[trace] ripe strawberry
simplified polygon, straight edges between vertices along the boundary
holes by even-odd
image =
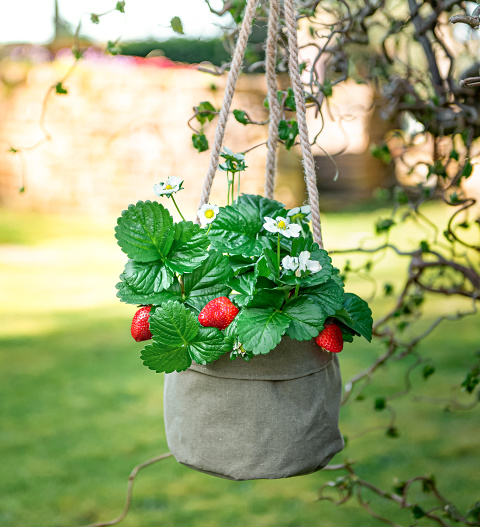
[[[324,328],[315,339],[315,342],[320,346],[326,351],[334,353],[338,353],[342,351],[343,347],[343,339],[342,332],[339,326],[332,322],[326,323]]]
[[[131,330],[131,334],[134,339],[138,342],[148,340],[152,338],[152,334],[149,328],[149,321],[150,311],[152,306],[144,306],[139,309],[135,314],[132,321]]]
[[[203,308],[198,317],[200,324],[205,327],[215,327],[219,329],[224,329],[229,326],[240,310],[226,297],[219,297],[212,300]]]

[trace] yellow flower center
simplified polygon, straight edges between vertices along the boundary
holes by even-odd
[[[207,209],[205,212],[205,217],[208,219],[210,219],[214,217],[215,215],[214,211],[211,209]]]
[[[281,221],[279,221],[277,225],[278,227],[278,228],[282,229],[286,229],[287,225],[286,224],[282,219]]]
[[[169,190],[174,188],[170,185],[168,183],[165,187],[166,190]]]

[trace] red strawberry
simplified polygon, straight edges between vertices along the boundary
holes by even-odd
[[[131,334],[134,339],[138,342],[148,340],[152,338],[152,334],[149,328],[149,321],[150,311],[152,306],[144,306],[139,309],[135,314],[132,321],[131,330]]]
[[[343,339],[342,332],[339,326],[332,322],[326,323],[324,328],[315,339],[315,342],[320,346],[326,351],[334,353],[338,353],[342,351],[343,347]]]
[[[226,297],[219,297],[212,300],[203,308],[198,317],[200,324],[205,327],[215,327],[219,329],[224,329],[229,326],[240,310]]]

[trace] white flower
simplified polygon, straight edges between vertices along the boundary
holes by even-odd
[[[293,222],[298,221],[302,221],[302,220],[307,222],[311,220],[311,210],[309,204],[301,207],[296,207],[288,211],[287,215],[291,220]]]
[[[182,185],[183,181],[180,177],[174,176],[169,176],[166,183],[161,182],[161,183],[154,185],[153,189],[155,194],[160,197],[160,196],[165,195],[168,197],[182,189]]]
[[[285,256],[282,260],[282,265],[283,269],[295,271],[298,268],[299,262],[298,258],[296,257]]]
[[[298,268],[295,273],[297,277],[300,277],[302,272],[304,272],[307,270],[311,272],[312,274],[320,271],[322,268],[321,264],[317,261],[309,259],[311,254],[309,251],[303,251],[299,253],[298,261],[299,263]]]
[[[263,227],[268,231],[274,233],[279,233],[288,238],[293,237],[299,237],[301,230],[301,226],[294,224],[290,224],[290,219],[288,218],[278,217],[275,219],[268,217],[264,217],[265,221]]]
[[[201,222],[202,226],[209,224],[214,220],[219,211],[219,206],[209,204],[205,204],[198,210],[197,215]]]

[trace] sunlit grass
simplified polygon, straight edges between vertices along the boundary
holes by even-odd
[[[113,238],[113,220],[99,224],[83,219],[52,217],[0,211],[0,286],[2,293],[0,335],[0,446],[2,453],[0,485],[0,525],[7,527],[53,527],[76,526],[115,517],[123,506],[127,476],[133,466],[167,450],[162,414],[163,377],[146,369],[138,358],[142,346],[131,339],[128,328],[135,307],[123,305],[115,297],[115,283],[125,261]],[[416,401],[415,397],[456,398],[467,403],[472,399],[460,389],[466,366],[474,362],[478,345],[478,315],[457,323],[445,322],[419,349],[436,366],[436,374],[424,381],[420,369],[412,373],[413,392],[391,403],[398,415],[399,439],[384,436],[391,413],[372,411],[374,399],[402,391],[406,372],[413,360],[388,365],[379,371],[375,381],[363,390],[364,399],[353,399],[341,412],[341,430],[350,438],[348,446],[333,462],[356,459],[359,475],[390,491],[395,480],[435,473],[442,492],[464,508],[479,499],[478,412],[446,412],[444,404]],[[296,526],[349,527],[382,525],[353,503],[338,508],[329,502],[315,502],[319,487],[339,474],[325,472],[278,481],[232,482],[197,473],[169,459],[140,473],[136,486],[132,511],[123,525],[132,527],[181,526]],[[338,248],[353,245],[371,234],[371,221],[383,212],[370,212],[362,214],[330,214],[324,223],[326,245]],[[344,381],[365,368],[384,351],[381,342],[348,345],[340,357]],[[388,254],[377,275],[380,286],[386,280],[397,282],[403,271],[397,260]],[[370,496],[373,505],[400,523],[414,522],[409,511],[398,512]],[[448,299],[429,303],[429,317],[465,306]],[[369,295],[372,283],[354,277],[347,289]],[[378,315],[392,300],[381,298],[372,305]]]

